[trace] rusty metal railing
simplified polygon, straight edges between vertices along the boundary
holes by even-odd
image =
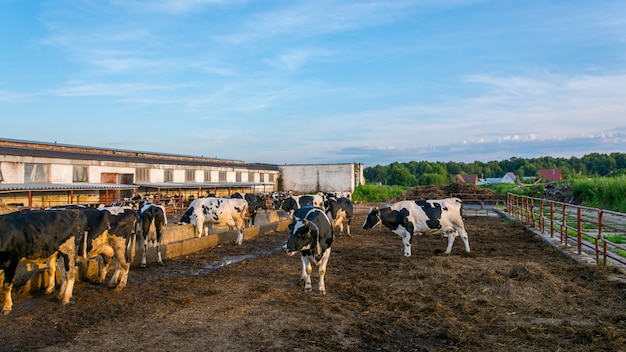
[[[559,237],[560,243],[566,246],[577,246],[578,255],[584,251],[595,256],[596,264],[605,266],[612,265],[626,266],[626,214],[613,211],[587,207],[544,199],[518,195],[510,193],[507,196],[507,212],[512,216],[534,227],[540,231],[548,234],[552,238]]]

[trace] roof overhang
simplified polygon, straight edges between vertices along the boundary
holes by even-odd
[[[4,184],[0,183],[0,192],[34,191],[59,191],[82,190],[132,190],[137,188],[137,185],[117,184],[95,183],[73,183],[67,184],[45,183],[24,184],[20,183],[12,183]]]

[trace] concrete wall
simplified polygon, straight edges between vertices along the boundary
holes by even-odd
[[[363,172],[363,164],[351,163],[349,164],[329,164],[289,165],[279,166],[282,178],[283,190],[306,193],[327,192],[353,192],[358,185],[365,183]]]

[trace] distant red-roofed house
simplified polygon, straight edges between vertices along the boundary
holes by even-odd
[[[538,176],[546,181],[558,181],[563,179],[562,174],[560,169],[538,169],[537,172]]]
[[[456,176],[455,174],[455,179],[460,182],[475,184],[478,182],[478,175],[474,174],[457,174]]]

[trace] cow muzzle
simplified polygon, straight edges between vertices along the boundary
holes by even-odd
[[[284,243],[282,247],[283,252],[284,252],[290,256],[293,256],[296,252],[297,251],[293,251],[289,250],[288,245],[287,243]]]

